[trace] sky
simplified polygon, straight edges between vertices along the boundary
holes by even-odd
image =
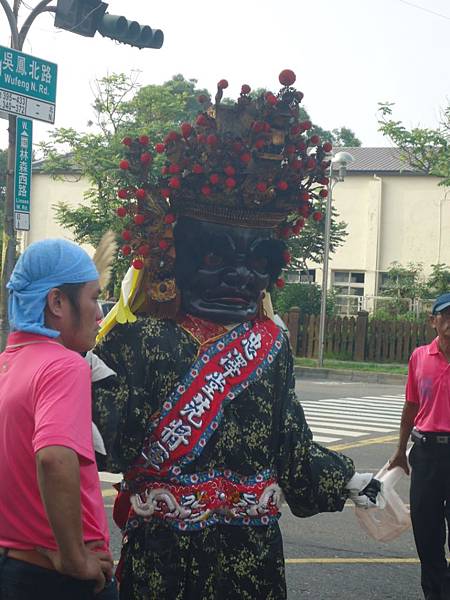
[[[88,38],[53,28],[53,14],[47,12],[35,19],[22,51],[58,63],[58,76],[55,127],[72,127],[81,131],[88,130],[87,123],[92,117],[93,81],[108,74],[138,70],[140,85],[161,84],[180,72],[186,79],[198,79],[198,87],[206,87],[214,96],[217,82],[224,77],[229,81],[228,96],[237,99],[242,84],[248,83],[253,89],[263,87],[276,92],[280,87],[277,74],[287,67],[297,74],[296,88],[304,93],[303,103],[314,122],[327,129],[345,126],[353,130],[364,146],[390,146],[390,141],[378,132],[377,117],[378,102],[395,102],[394,117],[408,127],[438,127],[441,108],[449,104],[450,96],[450,1],[443,0],[286,0],[280,4],[273,0],[230,0],[220,3],[179,0],[110,0],[107,11],[164,31],[165,39],[162,49],[137,49],[99,36]],[[5,16],[0,6],[0,45],[9,46],[9,27]],[[34,121],[34,143],[45,140],[51,125]],[[0,118],[0,149],[7,146],[6,121]],[[22,7],[21,20],[30,12],[26,7],[37,5],[38,0],[27,0]]]

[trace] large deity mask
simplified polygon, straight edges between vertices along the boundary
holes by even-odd
[[[181,305],[184,312],[223,324],[238,323],[254,318],[258,313],[264,292],[278,276],[284,264],[283,255],[285,245],[282,241],[274,239],[274,230],[265,228],[237,227],[232,225],[204,222],[185,217],[180,219],[175,228],[175,243],[177,255],[175,271],[177,285],[181,292]]]

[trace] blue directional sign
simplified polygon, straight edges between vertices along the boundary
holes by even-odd
[[[18,51],[11,48],[0,46],[0,110],[10,113],[54,123],[55,115],[57,68],[56,64]]]
[[[14,199],[14,221],[16,230],[24,230],[28,231],[30,228],[30,210],[31,188],[32,166],[32,120],[19,117],[17,118],[16,141],[15,174]]]

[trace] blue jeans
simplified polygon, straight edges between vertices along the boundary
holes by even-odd
[[[0,600],[119,600],[115,578],[108,583],[104,590],[98,594],[94,594],[94,582],[75,579],[61,574],[55,571],[42,568],[25,562],[2,556],[0,560]]]

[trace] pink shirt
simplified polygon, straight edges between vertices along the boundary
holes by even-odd
[[[80,462],[81,499],[84,541],[105,539],[105,547],[109,546],[109,535],[93,447],[91,419],[91,387],[89,366],[81,356],[53,340],[44,336],[15,331],[8,338],[8,346],[0,356],[0,546],[21,549],[32,549],[37,546],[56,549],[56,542],[42,503],[37,481],[35,454],[42,448],[55,445],[70,448],[78,454]]]
[[[450,432],[450,364],[439,349],[437,337],[428,345],[421,346],[415,349],[410,358],[408,370],[408,376],[406,388],[406,401],[420,405],[415,419],[414,426],[421,431],[427,432]]]

